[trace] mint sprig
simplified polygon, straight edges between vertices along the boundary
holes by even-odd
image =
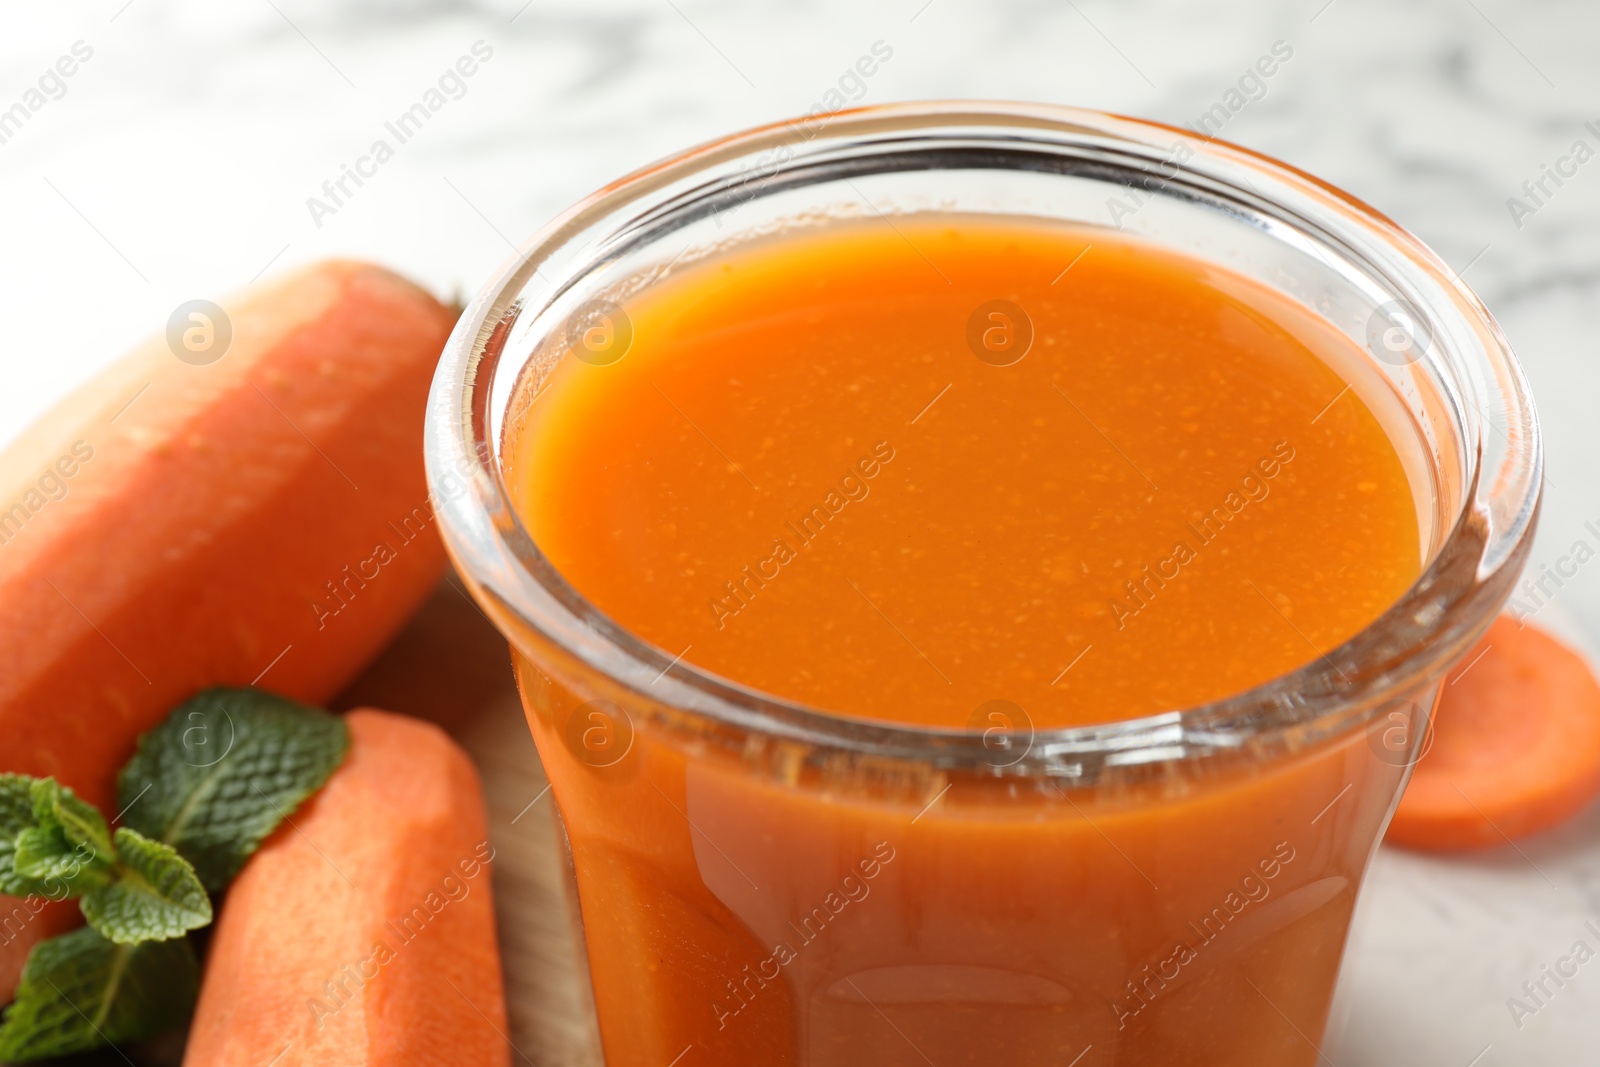
[[[346,757],[349,736],[342,719],[281,697],[251,689],[214,689],[199,694],[172,713],[166,721],[142,737],[137,752],[118,777],[118,803],[127,810],[123,822],[153,840],[169,844],[192,863],[205,887],[214,892],[225,886],[272,831],[321,785]]]
[[[211,900],[188,861],[169,845],[151,841],[128,827],[117,828],[114,841],[99,811],[51,778],[26,780],[31,804],[25,817],[13,806],[4,829],[16,831],[7,846],[12,881],[34,894],[58,900],[81,896],[80,907],[90,926],[113,942],[126,944],[173,939],[212,921]]]
[[[14,1001],[0,1020],[0,1062],[25,1062],[148,1037],[182,1022],[192,1010],[198,987],[198,965],[185,934],[212,922],[211,892],[222,890],[267,836],[336,771],[348,752],[349,735],[342,719],[255,689],[214,689],[196,696],[140,739],[137,753],[119,775],[118,790],[125,823],[112,834],[99,811],[54,780],[0,773],[0,894],[77,897],[89,927],[42,942],[30,954]]]

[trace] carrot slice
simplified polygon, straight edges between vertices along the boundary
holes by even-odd
[[[467,756],[435,726],[406,717],[365,709],[350,712],[351,754],[323,789],[253,856],[229,890],[217,923],[184,1062],[195,1067],[243,1067],[339,1064],[348,1067],[510,1063],[503,990],[495,930],[485,818],[477,774]]]
[[[1455,850],[1495,846],[1548,829],[1585,807],[1600,790],[1600,685],[1583,657],[1541,630],[1502,615],[1447,679],[1434,720],[1433,745],[1419,761],[1388,830],[1388,841],[1416,849]]]
[[[420,442],[427,390],[454,315],[424,291],[377,266],[337,261],[315,266],[223,301],[233,337],[220,358],[198,365],[180,358],[165,336],[136,350],[67,398],[0,454],[0,771],[54,776],[112,815],[115,771],[130,757],[136,738],[189,696],[207,686],[255,684],[315,705],[326,702],[380,649],[437,582],[445,560],[428,505]],[[0,1003],[8,998],[32,944],[76,918],[76,906],[32,912],[38,903],[0,898]]]

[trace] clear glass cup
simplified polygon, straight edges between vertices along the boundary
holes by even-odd
[[[1451,270],[1413,237],[1364,204],[1273,159],[1176,129],[1092,112],[1035,105],[944,103],[874,108],[764,127],[702,146],[610,184],[547,225],[479,294],[457,324],[434,383],[425,435],[428,472],[443,535],[458,567],[511,644],[527,715],[565,827],[606,1062],[613,1067],[772,1065],[1150,1064],[1305,1065],[1316,1063],[1358,887],[1424,740],[1443,671],[1487,628],[1530,548],[1542,477],[1538,428],[1525,381],[1493,319]],[[629,328],[617,303],[683,264],[762,236],[831,219],[918,212],[986,213],[1117,228],[1249,276],[1312,309],[1358,342],[1397,399],[1391,432],[1412,469],[1427,557],[1423,575],[1396,605],[1345,644],[1300,669],[1224,700],[1129,721],[1036,731],[1017,721],[983,732],[866,723],[784,701],[707,673],[617,627],[561,579],[519,521],[505,468],[560,360],[596,357]]]

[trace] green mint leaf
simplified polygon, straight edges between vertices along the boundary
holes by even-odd
[[[0,894],[21,897],[44,894],[46,888],[42,883],[17,873],[14,864],[15,841],[23,832],[38,827],[33,814],[32,789],[33,779],[23,775],[7,773],[0,775]]]
[[[73,845],[58,826],[30,828],[17,835],[14,845],[13,863],[16,874],[47,888],[57,897],[77,895],[110,882],[112,875],[111,855],[100,857],[86,844]]]
[[[171,845],[192,864],[205,889],[222,890],[266,837],[334,772],[348,753],[348,731],[341,718],[255,689],[212,689],[192,698],[141,738],[135,756],[119,775],[118,792],[125,824],[149,838]]]
[[[47,896],[57,900],[78,894],[108,882],[114,857],[104,821],[96,809],[53,780],[9,774],[0,776],[0,892],[18,896]]]
[[[109,860],[113,853],[111,837],[105,820],[95,807],[77,796],[70,788],[62,786],[52,778],[34,779],[31,785],[34,818],[40,827],[57,828],[72,845],[83,845],[93,850],[96,856]]]
[[[0,775],[0,839],[10,840],[23,830],[37,825],[33,813],[31,789],[34,779],[20,774],[6,773]]]
[[[0,1062],[23,1063],[148,1038],[182,1023],[191,1012],[198,993],[199,967],[187,938],[129,946],[112,943],[90,927],[39,943],[28,957],[15,998],[0,1024]]]
[[[76,859],[75,848],[57,827],[30,827],[17,835],[13,844],[13,865],[16,873],[24,877],[37,880],[60,875]]]
[[[119,827],[114,840],[122,866],[116,881],[84,894],[79,905],[89,925],[114,942],[126,944],[173,939],[212,922],[212,903],[190,864],[170,846],[149,839],[128,828]]]

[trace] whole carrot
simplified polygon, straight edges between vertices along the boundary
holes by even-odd
[[[116,769],[130,756],[136,738],[186,698],[207,686],[258,684],[313,705],[327,701],[377,652],[438,580],[444,561],[428,504],[419,444],[427,389],[454,315],[425,292],[379,267],[334,261],[309,268],[175,320],[173,329],[124,358],[56,407],[0,454],[0,737],[0,770],[55,778],[98,807],[110,805]],[[0,897],[0,1001],[10,994],[29,948],[74,913]],[[227,739],[196,736],[195,762],[212,759]]]
[[[493,1065],[510,1063],[503,992],[495,930],[485,821],[476,772],[467,757],[436,726],[372,709],[349,715],[350,757],[324,788],[250,860],[229,890],[216,927],[184,1063],[189,1067],[241,1067],[313,1065]]]

